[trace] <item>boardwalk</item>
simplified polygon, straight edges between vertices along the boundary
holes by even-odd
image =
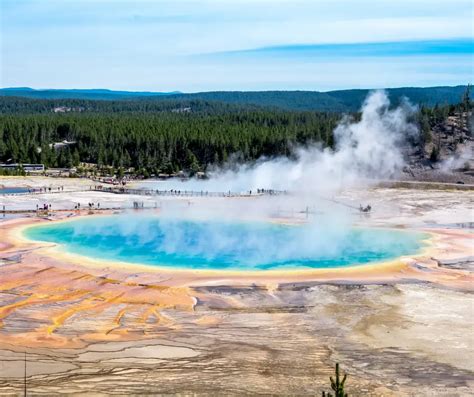
[[[166,196],[189,197],[246,197],[266,195],[278,195],[287,194],[286,191],[263,189],[257,189],[256,191],[236,192],[229,191],[225,192],[196,191],[172,189],[168,190],[148,189],[133,189],[122,187],[114,187],[94,186],[90,188],[94,191],[107,192],[117,194],[142,195],[143,196]]]
[[[205,191],[204,190],[198,191],[172,189],[168,190],[148,189],[136,189],[114,186],[93,185],[88,188],[68,190],[48,189],[37,190],[32,190],[24,192],[11,193],[5,194],[0,196],[22,196],[48,194],[72,193],[81,192],[88,192],[92,191],[97,192],[102,192],[116,194],[136,195],[143,196],[165,196],[188,197],[249,197],[267,195],[279,195],[286,194],[289,192],[270,189],[258,189],[253,191],[239,192],[235,192],[229,191],[225,192]]]

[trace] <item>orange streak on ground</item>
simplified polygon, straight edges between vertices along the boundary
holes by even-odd
[[[97,305],[96,298],[90,298],[83,301],[78,305],[74,306],[71,308],[64,311],[60,314],[56,316],[52,317],[52,325],[48,326],[45,331],[49,336],[58,328],[63,325],[66,320],[71,317],[75,314],[81,311],[87,310],[93,308]]]
[[[0,275],[0,292],[15,299],[24,298],[0,308],[0,322],[15,313],[15,318],[20,318],[24,324],[32,324],[24,328],[12,329],[18,322],[9,323],[1,338],[0,343],[28,346],[59,346],[63,347],[83,345],[87,340],[112,340],[129,339],[135,335],[143,335],[143,326],[149,316],[153,316],[158,319],[158,323],[147,324],[146,328],[151,331],[150,327],[160,326],[171,322],[160,315],[159,310],[179,308],[183,310],[192,311],[195,301],[187,287],[173,287],[157,284],[150,280],[145,283],[129,281],[130,275],[121,273],[104,276],[102,272],[76,266],[72,268],[53,259],[40,256],[34,251],[23,253],[19,263],[8,263],[8,270]],[[145,321],[134,322],[138,313],[147,313]],[[109,310],[117,312],[113,316],[99,314]],[[64,326],[69,327],[65,335],[58,332]],[[74,329],[74,324],[81,324],[81,320],[86,327]],[[30,309],[36,305],[41,306],[40,310]],[[130,310],[132,314],[130,318],[124,319]],[[95,331],[89,327],[95,322]],[[47,320],[51,321],[49,325],[42,325]],[[6,324],[4,320],[0,325]]]
[[[49,303],[58,302],[63,302],[83,295],[83,293],[79,292],[74,295],[70,295],[67,297],[63,295],[54,295],[50,296],[43,294],[33,294],[23,300],[6,306],[0,307],[0,325],[3,323],[2,320],[11,315],[14,311],[23,307],[34,305]]]
[[[121,321],[125,314],[127,310],[128,309],[124,308],[120,310],[114,320],[114,323],[118,326],[122,325],[121,324]]]

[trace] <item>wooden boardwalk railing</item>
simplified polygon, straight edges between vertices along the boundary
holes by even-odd
[[[5,196],[25,196],[30,195],[53,194],[65,193],[88,192],[92,191],[97,192],[101,192],[117,194],[121,194],[145,196],[166,196],[189,197],[248,197],[266,195],[280,195],[287,194],[287,191],[268,189],[260,189],[243,192],[235,192],[229,191],[225,192],[205,191],[203,190],[199,191],[172,189],[167,190],[151,189],[134,189],[125,187],[96,185],[88,188],[77,189],[69,190],[70,189],[62,190],[52,189],[34,190],[23,192],[1,194],[0,197]]]
[[[204,190],[198,191],[174,189],[167,190],[151,189],[135,189],[120,187],[109,187],[97,186],[90,189],[94,191],[107,192],[117,194],[124,194],[146,196],[167,196],[190,197],[248,197],[262,195],[278,195],[287,194],[286,191],[263,189],[257,189],[256,191],[236,192],[229,191],[225,192],[205,191]]]

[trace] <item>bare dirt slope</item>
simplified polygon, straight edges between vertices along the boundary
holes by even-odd
[[[403,179],[414,181],[423,181],[449,183],[457,183],[474,184],[474,138],[472,130],[472,123],[468,124],[468,117],[472,118],[472,114],[460,113],[448,117],[434,126],[431,131],[431,141],[425,144],[423,148],[410,148],[406,150],[408,159],[408,163],[404,170]],[[438,158],[434,162],[431,156],[434,150],[438,152]]]

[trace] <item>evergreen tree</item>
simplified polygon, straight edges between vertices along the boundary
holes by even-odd
[[[331,388],[334,392],[334,394],[330,393],[322,392],[322,397],[348,397],[348,394],[344,392],[345,383],[347,379],[347,374],[346,374],[341,378],[339,370],[339,365],[340,364],[336,363],[335,370],[335,378],[331,377],[330,376]]]

